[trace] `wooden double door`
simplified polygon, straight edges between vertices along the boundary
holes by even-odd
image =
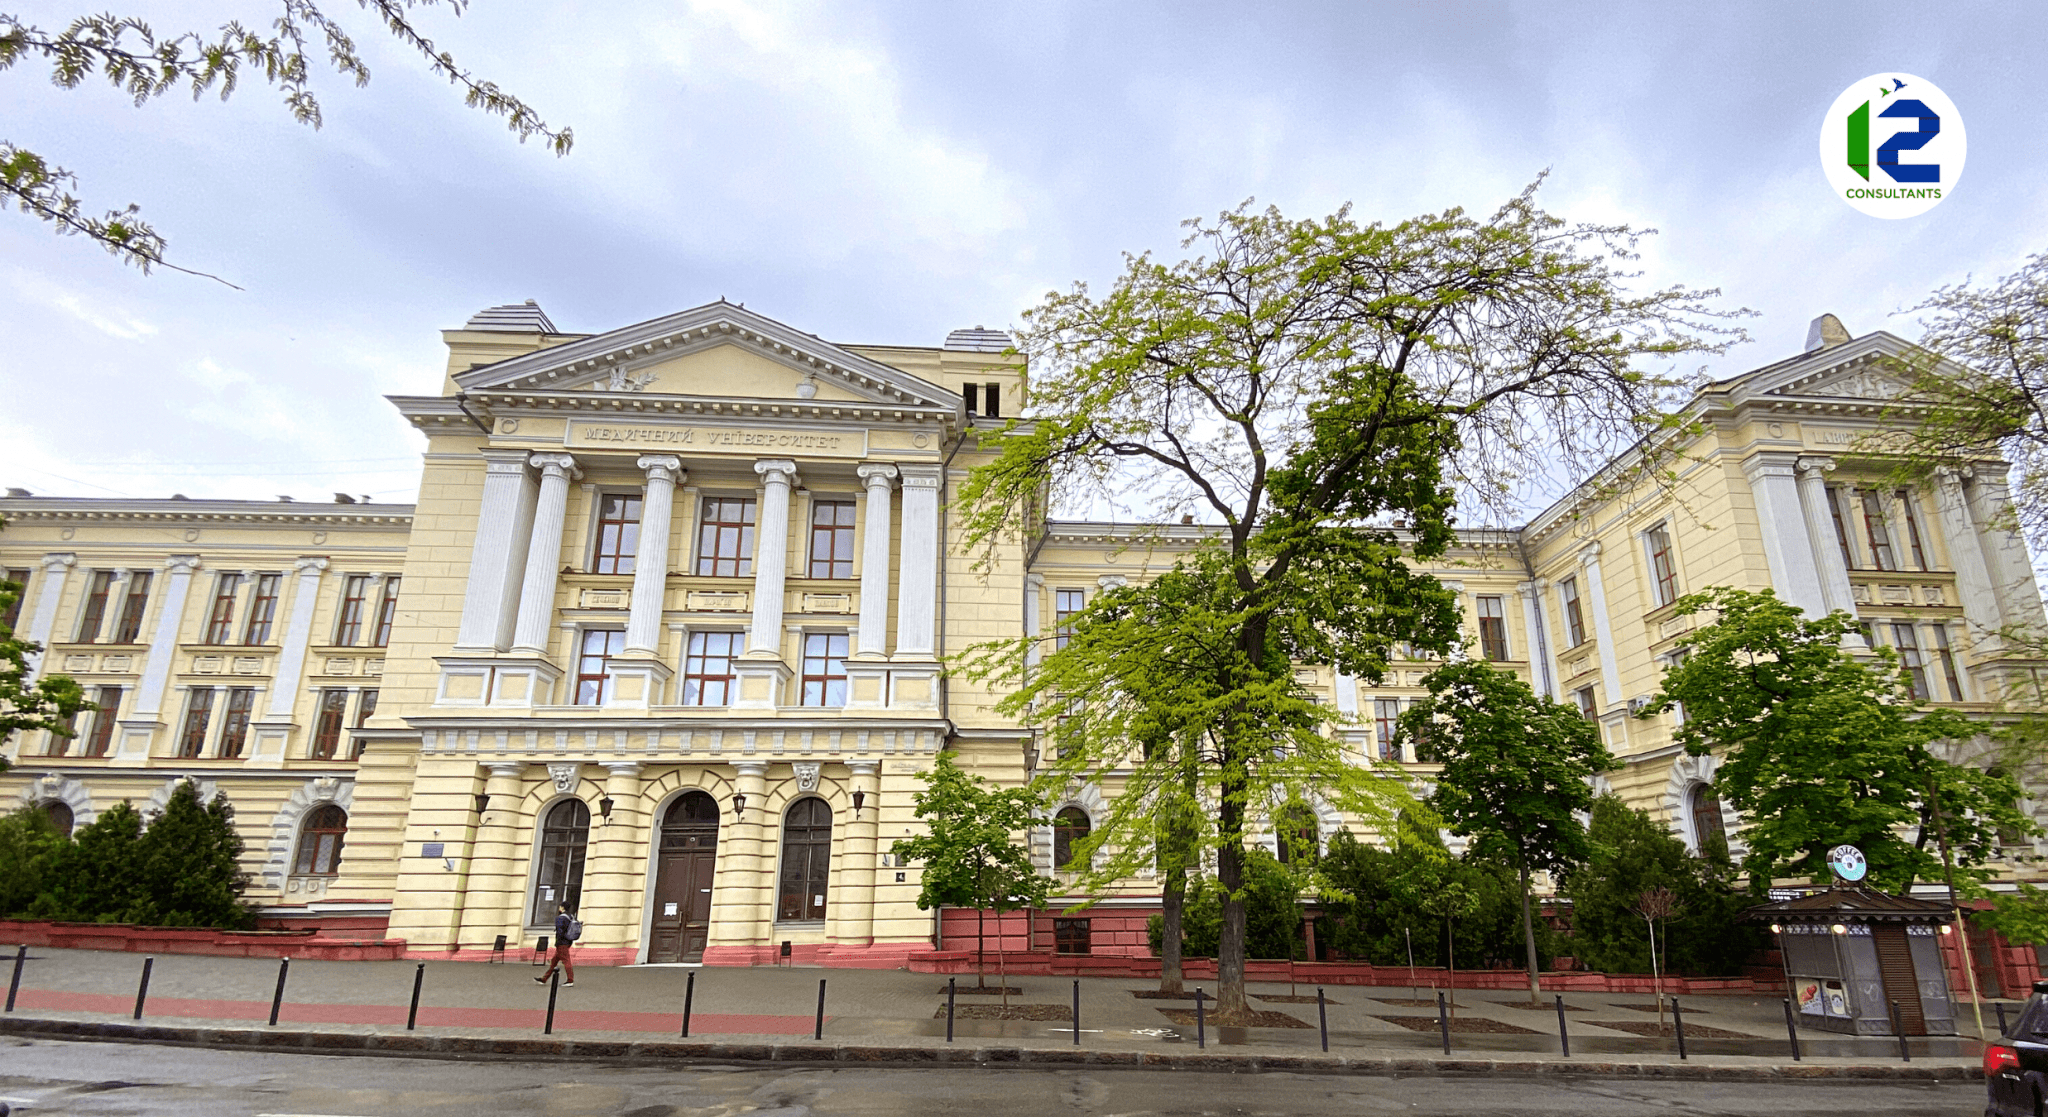
[[[719,822],[717,803],[705,792],[691,790],[673,802],[665,813],[659,829],[656,873],[652,893],[653,913],[648,962],[700,962],[707,942],[712,905]]]

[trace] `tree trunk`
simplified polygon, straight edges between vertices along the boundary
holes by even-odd
[[[1531,1000],[1532,1004],[1540,998],[1539,967],[1533,925],[1533,918],[1531,898],[1531,874],[1525,863],[1520,869],[1521,887],[1521,902],[1525,936],[1525,944]]]
[[[1219,883],[1223,891],[1221,931],[1219,939],[1216,986],[1216,1019],[1218,1023],[1243,1023],[1249,1016],[1245,987],[1245,971],[1247,922],[1244,894],[1244,852],[1238,841],[1231,838],[1236,812],[1229,804],[1226,789],[1225,822],[1225,839],[1218,852]]]
[[[1183,992],[1182,929],[1187,877],[1184,869],[1176,867],[1165,874],[1162,893],[1162,929],[1160,993],[1179,994]]]

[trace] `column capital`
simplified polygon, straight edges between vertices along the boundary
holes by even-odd
[[[1598,540],[1587,543],[1578,553],[1578,561],[1581,566],[1593,566],[1597,565],[1602,549],[1602,545]]]
[[[1516,584],[1516,590],[1519,596],[1526,600],[1535,598],[1541,586],[1535,581],[1524,581]]]
[[[522,449],[509,449],[485,448],[479,452],[486,462],[485,470],[487,474],[504,474],[523,475],[527,473],[530,467],[530,452]]]
[[[1974,469],[1967,465],[1950,466],[1945,465],[1936,467],[1934,471],[1938,480],[1949,485],[1960,485],[1963,481],[1973,479],[1974,475]]]
[[[872,759],[855,759],[847,761],[848,768],[854,776],[873,776],[879,773],[880,761]]]
[[[678,483],[687,479],[687,473],[682,469],[680,457],[670,455],[642,455],[636,461],[636,467],[643,471],[652,479],[660,479]]]
[[[944,468],[935,464],[905,464],[898,467],[903,488],[936,489],[940,487]]]
[[[523,762],[491,762],[483,765],[493,779],[522,779],[527,765]]]
[[[1836,458],[1825,456],[1804,456],[1798,459],[1796,468],[1802,476],[1821,476],[1836,469],[1838,465]]]
[[[796,463],[792,460],[784,459],[757,460],[754,464],[754,470],[768,485],[793,485],[797,479]]]
[[[1025,581],[1028,587],[1034,590],[1042,590],[1045,584],[1045,577],[1041,574],[1033,572],[1025,574]]]
[[[1106,590],[1121,588],[1127,585],[1127,578],[1119,574],[1106,574],[1098,577],[1097,582],[1099,589]]]
[[[639,761],[627,761],[621,762],[611,761],[600,763],[613,777],[629,778],[639,776],[645,766]]]
[[[329,567],[329,560],[322,556],[303,556],[294,561],[294,571],[303,575],[306,571],[323,572]],[[197,556],[188,556],[191,560],[192,566],[196,568],[198,564]]]
[[[553,453],[537,452],[530,455],[528,460],[532,466],[541,470],[545,477],[561,476],[573,481],[583,476],[572,454],[564,453]]]
[[[40,564],[46,572],[53,572],[76,565],[76,553],[52,553],[44,556]],[[189,560],[196,566],[198,556],[174,556],[166,565],[171,565],[182,560]]]
[[[1799,455],[1792,452],[1761,451],[1751,455],[1742,462],[1742,469],[1753,486],[1760,478],[1774,476],[1793,477]]]
[[[892,482],[898,475],[898,469],[894,464],[880,463],[868,463],[857,466],[857,474],[869,490],[881,489],[885,491],[890,488]]]
[[[769,763],[765,761],[737,761],[734,766],[738,775],[744,777],[765,777]]]

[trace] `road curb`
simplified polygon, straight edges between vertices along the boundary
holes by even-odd
[[[651,1064],[771,1064],[917,1068],[922,1067],[1113,1066],[1165,1070],[1253,1073],[1282,1072],[1393,1077],[1448,1077],[1474,1075],[1535,1078],[1564,1077],[1652,1078],[1726,1081],[1793,1080],[1967,1082],[1979,1077],[1972,1066],[1854,1064],[1721,1065],[1512,1059],[1291,1055],[1215,1052],[1101,1051],[1071,1048],[969,1047],[902,1047],[837,1043],[737,1043],[683,1040],[657,1041],[590,1040],[307,1031],[145,1024],[8,1017],[0,1020],[0,1035],[52,1039],[155,1044],[299,1054],[540,1061],[581,1060]]]

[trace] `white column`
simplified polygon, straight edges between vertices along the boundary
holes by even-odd
[[[753,612],[747,654],[781,657],[787,569],[790,491],[796,479],[795,462],[788,460],[760,460],[753,464],[764,485],[755,534]]]
[[[524,576],[520,593],[513,650],[524,655],[545,656],[553,613],[563,536],[569,483],[581,475],[572,456],[565,453],[534,453],[529,460],[542,474],[525,562]]]
[[[502,650],[508,646],[519,600],[516,590],[523,576],[528,551],[524,543],[531,533],[537,488],[527,462],[528,451],[485,450],[485,476],[456,649],[476,652]]]
[[[1537,692],[1548,698],[1558,698],[1553,665],[1549,651],[1548,634],[1544,626],[1539,582],[1530,581],[1517,584],[1517,592],[1521,599],[1525,625],[1526,655],[1532,666],[1532,681]]]
[[[2004,623],[1989,569],[1970,515],[1959,471],[1940,467],[1936,472],[1937,511],[1973,643],[1981,650],[1999,647],[1997,633]]]
[[[1602,545],[1596,541],[1587,545],[1580,553],[1579,558],[1586,584],[1586,598],[1581,604],[1589,606],[1600,658],[1603,709],[1618,707],[1625,702],[1621,687],[1615,643],[1599,561]]]
[[[279,657],[268,709],[268,717],[288,719],[294,712],[305,661],[311,641],[313,616],[318,602],[321,581],[329,563],[325,557],[304,557],[296,561],[297,583],[293,596],[289,624]]]
[[[2043,624],[2043,605],[2026,545],[2018,532],[2004,466],[1974,468],[1966,492],[1970,495],[1969,505],[2001,612],[2008,625],[2033,627]]]
[[[931,660],[935,651],[937,584],[940,541],[938,537],[939,490],[942,478],[941,465],[901,465],[899,469],[903,487],[903,521],[900,528],[899,595],[895,656],[902,659]]]
[[[36,587],[36,601],[26,639],[47,648],[54,627],[55,619],[63,594],[69,571],[76,563],[75,554],[67,553],[47,554],[42,561],[43,576]],[[43,660],[43,652],[35,652],[32,657],[25,682],[33,682],[40,673]]]
[[[154,720],[159,713],[166,684],[174,665],[182,619],[193,576],[201,565],[197,555],[172,555],[165,562],[168,571],[156,626],[152,636],[143,673],[130,708],[130,717],[135,720]]]
[[[857,470],[867,492],[863,520],[861,595],[857,655],[863,658],[885,657],[890,595],[890,563],[892,508],[892,483],[898,472],[893,464],[863,464]]]
[[[1759,452],[1742,463],[1751,488],[1767,563],[1777,596],[1815,618],[1826,615],[1828,608],[1795,481],[1795,453]]]
[[[1040,660],[1039,638],[1042,630],[1042,597],[1045,581],[1042,575],[1031,572],[1024,577],[1023,612],[1024,633],[1028,641],[1026,648],[1026,669],[1035,668]]]
[[[678,457],[651,455],[640,457],[635,464],[647,474],[625,649],[627,654],[639,653],[649,655],[656,654],[664,603],[675,486],[685,477]]]
[[[1822,591],[1823,606],[1828,611],[1842,610],[1854,614],[1855,608],[1847,566],[1834,525],[1835,513],[1824,475],[1838,466],[1836,460],[1828,457],[1803,457],[1797,463],[1799,497]]]

